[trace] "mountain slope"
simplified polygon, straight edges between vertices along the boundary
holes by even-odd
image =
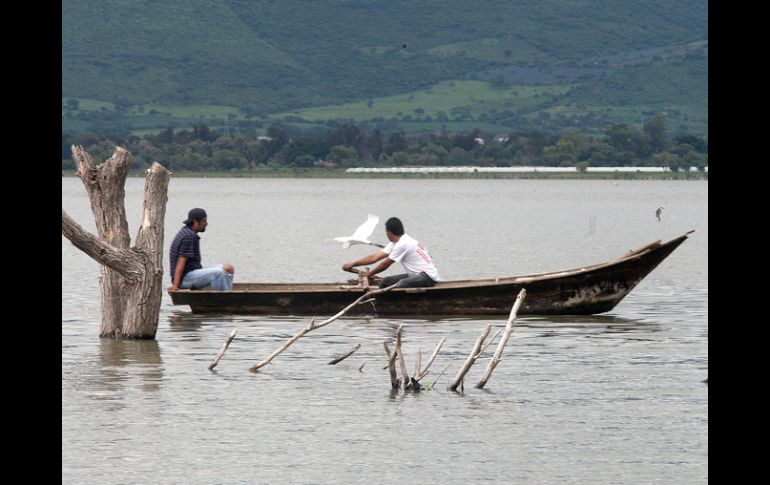
[[[581,75],[586,87],[625,66],[615,58],[705,40],[708,35],[707,0],[655,0],[650,2],[595,0],[489,0],[470,3],[465,0],[336,0],[314,1],[284,0],[233,0],[216,3],[200,0],[62,0],[62,96],[115,102],[121,105],[159,104],[183,106],[198,105],[232,106],[251,113],[266,114],[412,93],[448,80],[482,80],[509,85],[556,84],[573,85]],[[633,98],[639,85],[624,85],[625,96]],[[706,83],[705,79],[679,79],[678,84]],[[647,55],[646,63],[661,62]]]

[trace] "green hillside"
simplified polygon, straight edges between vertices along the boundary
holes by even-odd
[[[371,100],[347,103],[340,105],[311,108],[278,114],[276,118],[288,116],[298,116],[311,121],[338,119],[351,119],[357,121],[363,121],[375,118],[396,118],[409,116],[422,118],[429,117],[436,119],[454,117],[455,113],[460,112],[473,116],[477,116],[492,109],[523,109],[534,106],[543,100],[553,100],[571,90],[569,85],[492,87],[490,83],[479,81],[445,81],[423,90]]]
[[[704,135],[707,130],[707,1],[701,0],[635,2],[631,1],[491,0],[470,3],[458,0],[336,0],[314,1],[280,0],[210,2],[199,0],[153,2],[140,0],[62,0],[62,71],[63,127],[81,130],[119,126],[129,130],[188,125],[202,121],[216,126],[229,112],[235,125],[251,120],[258,127],[279,115],[320,122],[338,116],[360,120],[379,118],[433,124],[441,111],[449,122],[491,122],[510,127],[528,125],[560,130],[573,117],[589,128],[620,116],[637,119],[637,114],[668,109],[682,118],[668,125]],[[454,95],[437,93],[454,83]]]

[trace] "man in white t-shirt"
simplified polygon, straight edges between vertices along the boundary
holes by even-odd
[[[398,287],[430,287],[440,280],[438,272],[428,252],[421,243],[405,233],[402,222],[395,216],[386,221],[385,228],[387,237],[390,242],[382,250],[351,263],[346,263],[342,267],[346,272],[356,266],[364,265],[382,261],[378,266],[368,272],[364,276],[369,278],[385,270],[395,262],[400,262],[408,273],[384,277],[378,285],[383,288],[398,282]]]

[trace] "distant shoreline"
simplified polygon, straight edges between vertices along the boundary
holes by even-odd
[[[590,172],[586,173],[564,172],[512,172],[496,173],[492,172],[468,173],[347,173],[342,170],[316,169],[298,169],[289,169],[267,170],[251,172],[201,172],[173,171],[173,176],[180,178],[297,178],[342,179],[527,179],[540,180],[544,179],[575,180],[708,180],[708,172]],[[145,177],[144,171],[131,171],[129,177]],[[76,177],[75,171],[62,171],[62,177]]]

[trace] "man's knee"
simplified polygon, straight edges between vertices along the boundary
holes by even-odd
[[[435,281],[430,278],[427,274],[421,273],[411,277],[405,278],[400,280],[398,286],[402,288],[412,288],[431,287],[435,285]]]
[[[388,276],[382,279],[379,284],[380,288],[384,288],[392,285],[398,282],[400,288],[400,281],[408,277],[408,274],[402,274],[400,275],[394,275]]]
[[[223,267],[224,271],[231,274],[232,275],[234,275],[234,266],[230,264],[224,264]]]

